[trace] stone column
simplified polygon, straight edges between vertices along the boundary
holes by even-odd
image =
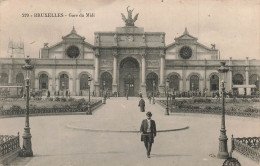
[[[165,94],[164,95],[165,89],[165,75],[164,77],[165,73],[165,55],[164,53],[160,53],[160,81],[159,88],[160,96],[164,96]]]
[[[232,66],[232,57],[230,57],[229,60],[229,65],[228,63],[229,67],[229,71],[228,72],[229,74],[228,78],[229,76],[228,82],[229,80],[229,84],[227,85],[229,85],[227,89],[225,90],[229,90],[227,91],[232,90],[233,82],[232,81],[233,73],[232,75],[232,70],[233,70],[231,66]],[[221,74],[220,77],[219,81],[220,81],[221,81]],[[219,82],[219,85],[220,85],[222,84]],[[219,90],[221,87],[219,86]]]
[[[94,82],[95,90],[95,94],[96,96],[100,96],[99,89],[99,58],[100,56],[99,51],[97,48],[95,51],[95,73],[94,80],[95,84]]]
[[[36,91],[39,90],[39,77],[37,77],[39,76],[35,77],[35,89]]]
[[[73,79],[72,77],[73,80],[72,83],[73,81],[72,88],[70,91],[70,94],[73,96],[75,96],[79,94],[76,92],[77,86],[76,80],[78,76],[77,75],[77,68],[76,68],[74,69],[73,70],[73,76],[72,74]]]
[[[140,56],[142,56],[141,59],[142,66],[141,70],[142,68],[141,73],[141,88],[140,90],[144,98],[145,97],[147,96],[146,91],[146,62],[145,57],[146,59],[146,53],[144,53]]]
[[[118,91],[117,86],[118,88],[117,83],[117,59],[118,61],[117,57],[118,59],[118,55],[119,54],[115,53],[112,55],[114,56],[113,67],[113,80],[112,89],[112,93],[117,92]]]
[[[182,91],[188,91],[189,90],[186,85],[186,79],[187,81],[186,76],[186,70],[184,66],[182,69],[182,81],[183,79],[182,83],[183,87],[182,86]]]
[[[13,69],[11,69],[13,68],[9,69],[8,79],[8,83],[11,84],[13,80],[12,81],[13,77]]]
[[[246,57],[246,65],[245,72],[246,82],[246,86],[250,85],[249,84],[249,59],[250,58]],[[246,89],[246,93],[247,95],[251,95],[251,88],[247,87]]]
[[[76,95],[79,96],[80,94],[80,83],[79,79],[80,79],[77,75],[76,82]]]
[[[56,69],[52,69],[52,89],[49,91],[51,91],[51,95],[54,95],[54,93],[56,89]]]

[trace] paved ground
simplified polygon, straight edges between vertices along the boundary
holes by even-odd
[[[114,130],[118,131],[123,130],[128,130],[133,131],[138,130],[141,123],[141,120],[145,118],[145,113],[140,113],[137,98],[130,98],[127,102],[125,98],[112,98],[107,100],[107,104],[102,106],[91,115],[71,115],[61,116],[31,117],[30,119],[34,157],[30,158],[19,158],[10,165],[45,166],[79,166],[83,165],[96,166],[143,166],[147,165],[152,166],[164,165],[179,166],[221,166],[224,160],[208,156],[211,154],[217,155],[218,149],[218,141],[220,125],[220,116],[216,115],[182,114],[173,114],[169,116],[164,116],[164,110],[159,106],[150,104],[146,100],[146,109],[153,113],[153,118],[156,122],[158,130],[169,129],[174,129],[189,126],[189,129],[185,130],[170,132],[162,132],[157,134],[150,159],[146,158],[146,154],[144,146],[140,139],[140,133],[120,132],[96,132],[80,129],[95,129]],[[241,137],[260,136],[258,129],[260,119],[240,117],[227,117],[226,119],[227,133],[229,140],[228,146],[230,151],[230,136]],[[16,134],[17,130],[22,134],[25,118],[8,118],[6,119],[0,119],[1,134]],[[233,156],[237,158],[243,166],[253,166],[257,164],[235,152]]]

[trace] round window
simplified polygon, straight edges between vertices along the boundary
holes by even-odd
[[[71,47],[68,47],[67,51],[67,55],[71,58],[77,58],[78,57],[80,52],[78,47],[74,46],[69,46]]]
[[[184,59],[189,59],[192,55],[192,49],[190,47],[186,46],[185,46],[181,48],[180,51],[180,56]]]

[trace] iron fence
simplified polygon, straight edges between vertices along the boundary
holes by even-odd
[[[9,153],[18,149],[20,149],[20,145],[19,134],[18,132],[18,136],[16,136],[10,135],[12,136],[6,135],[0,135],[0,157],[2,157]]]
[[[256,137],[238,138],[233,138],[233,134],[232,136],[231,143],[231,153],[235,150],[241,154],[245,156],[258,163],[260,162],[260,141],[259,143],[260,137]]]

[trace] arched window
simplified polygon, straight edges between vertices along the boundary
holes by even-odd
[[[216,75],[212,75],[210,78],[210,91],[214,91],[219,90],[219,77]]]
[[[235,74],[233,77],[233,84],[236,85],[243,85],[243,78],[242,74]]]
[[[61,91],[69,89],[69,78],[67,74],[61,74],[60,77],[60,90],[63,90]]]
[[[88,75],[86,74],[82,74],[80,78],[80,90],[87,90],[89,88],[88,85]]]
[[[41,74],[39,78],[39,89],[48,89],[48,75],[46,74]]]
[[[0,85],[7,85],[8,83],[8,75],[5,73],[1,73],[0,76]]]
[[[16,80],[17,85],[24,85],[25,80],[24,79],[24,75],[21,73],[19,73],[18,75],[17,73]]]
[[[158,90],[158,75],[156,73],[152,72],[153,73],[149,73],[146,78],[146,90],[147,94],[151,94],[154,90],[155,95]],[[153,81],[154,83],[154,88],[153,85]]]
[[[195,91],[199,89],[199,76],[195,75],[192,75],[190,78],[190,89],[191,91]]]
[[[176,75],[171,75],[169,78],[169,86],[170,90],[178,91],[179,89],[179,77]]]

